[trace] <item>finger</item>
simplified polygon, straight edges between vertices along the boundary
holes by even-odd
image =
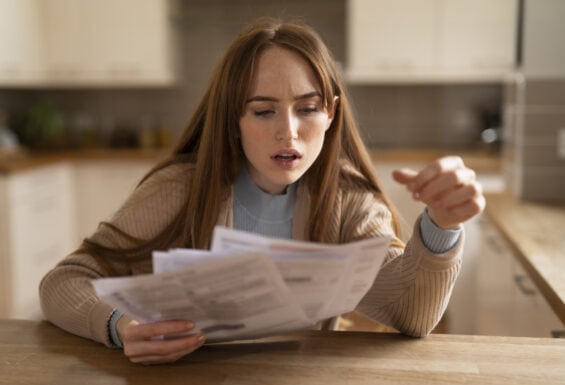
[[[183,357],[193,352],[201,347],[205,343],[203,342],[197,346],[193,348],[187,349],[166,355],[150,355],[135,357],[131,357],[130,361],[134,363],[140,363],[144,365],[160,364],[167,363],[172,363],[177,361]]]
[[[156,356],[147,356],[132,358],[130,358],[130,362],[138,364],[147,365],[153,365],[173,363],[177,361],[184,356],[178,355],[168,357]]]
[[[467,185],[461,187],[448,194],[445,194],[441,199],[437,201],[435,207],[438,208],[443,207],[449,210],[450,209],[463,204],[468,201],[478,197],[482,195],[482,187],[479,182],[474,182]]]
[[[457,218],[459,223],[461,223],[474,216],[482,212],[486,206],[486,202],[485,197],[481,195],[475,199],[472,199],[460,205],[453,207],[449,209],[449,213],[455,218]]]
[[[151,365],[164,364],[173,363],[177,361],[187,354],[190,354],[190,352],[183,355],[179,354],[164,357],[162,356],[147,356],[132,358],[129,360],[134,363],[145,365]]]
[[[151,356],[156,357],[169,357],[180,353],[187,354],[201,346],[206,339],[202,333],[172,339],[144,341],[137,341],[124,346],[124,354],[132,360],[141,360],[142,358]]]
[[[451,156],[438,159],[433,162],[429,164],[422,170],[418,174],[408,185],[408,187],[412,192],[420,190],[431,181],[441,174],[449,171],[464,167],[463,162],[461,158],[456,156]]]
[[[191,321],[181,320],[177,320],[173,321],[166,321],[133,325],[125,329],[123,339],[124,341],[149,340],[155,337],[169,334],[184,333],[194,329],[194,325]]]
[[[416,191],[423,202],[431,204],[435,201],[439,201],[442,197],[447,195],[452,191],[461,187],[461,186],[473,184],[476,177],[474,170],[466,168],[460,168],[449,172],[441,174],[427,184],[420,190]]]
[[[440,227],[445,229],[456,228],[463,222],[478,214],[483,211],[486,204],[484,196],[480,195],[458,205],[448,208],[435,209],[428,206],[428,212],[433,221]]]
[[[406,168],[401,168],[403,169],[394,170],[392,174],[394,180],[397,182],[405,185],[409,183],[414,180],[414,179],[418,174],[418,172],[414,170]]]

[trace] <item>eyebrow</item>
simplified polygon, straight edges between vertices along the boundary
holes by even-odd
[[[258,101],[269,101],[276,102],[280,101],[280,100],[274,97],[258,95],[248,99],[246,102],[247,103]],[[316,91],[311,92],[295,96],[293,100],[299,100],[306,99],[314,97],[321,97],[320,93]]]

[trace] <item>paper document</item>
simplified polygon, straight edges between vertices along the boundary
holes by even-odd
[[[92,281],[97,294],[102,300],[141,322],[152,322],[160,320],[187,319],[195,323],[196,331],[203,331],[210,342],[252,338],[311,327],[319,321],[353,310],[371,286],[385,258],[390,237],[375,238],[341,245],[333,245],[276,239],[217,226],[214,232],[211,250],[174,249],[153,252],[153,274],[126,277],[97,279]]]

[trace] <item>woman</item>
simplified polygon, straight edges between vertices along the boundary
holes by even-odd
[[[372,164],[360,139],[344,87],[330,54],[316,33],[305,25],[262,19],[243,31],[230,46],[187,128],[170,158],[149,172],[126,202],[110,221],[105,223],[72,254],[46,275],[40,286],[42,308],[47,319],[65,330],[113,346],[122,346],[130,361],[148,364],[174,361],[200,347],[205,341],[205,335],[196,334],[174,339],[158,337],[191,331],[195,327],[188,319],[140,324],[98,300],[89,283],[90,279],[151,272],[151,250],[177,247],[208,248],[214,226],[218,224],[274,236],[328,243],[343,243],[387,234],[394,236],[385,262],[372,287],[356,309],[411,336],[427,335],[437,323],[446,307],[460,264],[463,239],[461,223],[482,211],[485,202],[474,174],[457,156],[439,159],[418,172],[407,170],[395,171],[394,178],[428,206],[415,225],[414,234],[405,247],[396,234],[396,220],[390,205],[379,188]]]

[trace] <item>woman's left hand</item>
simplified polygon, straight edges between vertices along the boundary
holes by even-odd
[[[463,160],[457,156],[449,156],[435,160],[418,172],[410,169],[402,169],[393,171],[393,178],[398,182],[406,186],[416,200],[420,200],[428,206],[428,213],[435,224],[444,229],[453,229],[458,227],[461,223],[482,212],[486,203],[482,191],[482,186],[477,182],[475,172],[464,165]]]

